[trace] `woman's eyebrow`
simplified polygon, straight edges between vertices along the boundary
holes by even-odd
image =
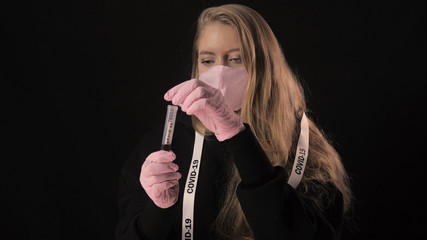
[[[203,50],[204,51],[200,51],[199,54],[200,55],[215,55],[215,53],[209,51]]]
[[[203,50],[199,52],[199,55],[215,55],[215,53],[210,51],[204,50]],[[240,51],[240,48],[235,48],[228,50],[226,53],[228,54],[232,52],[239,51]]]
[[[236,51],[240,51],[240,48],[234,48],[229,50],[225,53],[230,53]]]

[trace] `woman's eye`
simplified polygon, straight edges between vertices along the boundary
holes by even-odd
[[[241,63],[241,58],[239,57],[237,58],[230,58],[229,61],[234,63],[239,64]]]
[[[212,60],[201,60],[201,63],[205,65],[209,65],[215,62]]]

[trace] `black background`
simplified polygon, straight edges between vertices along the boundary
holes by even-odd
[[[1,235],[11,239],[112,239],[117,217],[116,192],[119,169],[141,136],[155,124],[163,124],[166,104],[161,96],[172,86],[190,77],[190,52],[197,16],[206,7],[223,3],[228,1],[177,1],[148,3],[140,0],[56,1],[7,2],[0,5],[1,35],[0,39],[2,111],[2,136],[7,144],[3,145],[0,173],[1,199]],[[426,218],[424,135],[426,115],[423,84],[426,80],[426,5],[420,1],[363,2],[359,1],[293,1],[236,1],[252,7],[264,16],[280,41],[288,61],[303,83],[313,119],[324,129],[342,156],[344,164],[353,179],[353,190],[357,199],[353,227],[344,231],[344,239],[382,239],[399,237],[406,239],[425,234]]]

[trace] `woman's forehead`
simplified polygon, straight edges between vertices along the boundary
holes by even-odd
[[[199,54],[201,51],[210,52],[225,52],[229,51],[233,49],[240,49],[240,45],[239,36],[237,30],[231,26],[218,22],[214,22],[206,25],[202,30],[200,36],[198,40],[198,46]]]

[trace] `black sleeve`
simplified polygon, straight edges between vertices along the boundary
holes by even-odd
[[[257,240],[266,239],[339,239],[341,230],[342,208],[342,196],[338,193],[334,204],[323,213],[319,211],[307,200],[303,200],[291,186],[287,184],[288,176],[282,167],[273,167],[254,136],[249,126],[245,124],[246,129],[232,138],[223,142],[225,149],[232,157],[242,180],[239,185],[236,193],[246,218]]]

